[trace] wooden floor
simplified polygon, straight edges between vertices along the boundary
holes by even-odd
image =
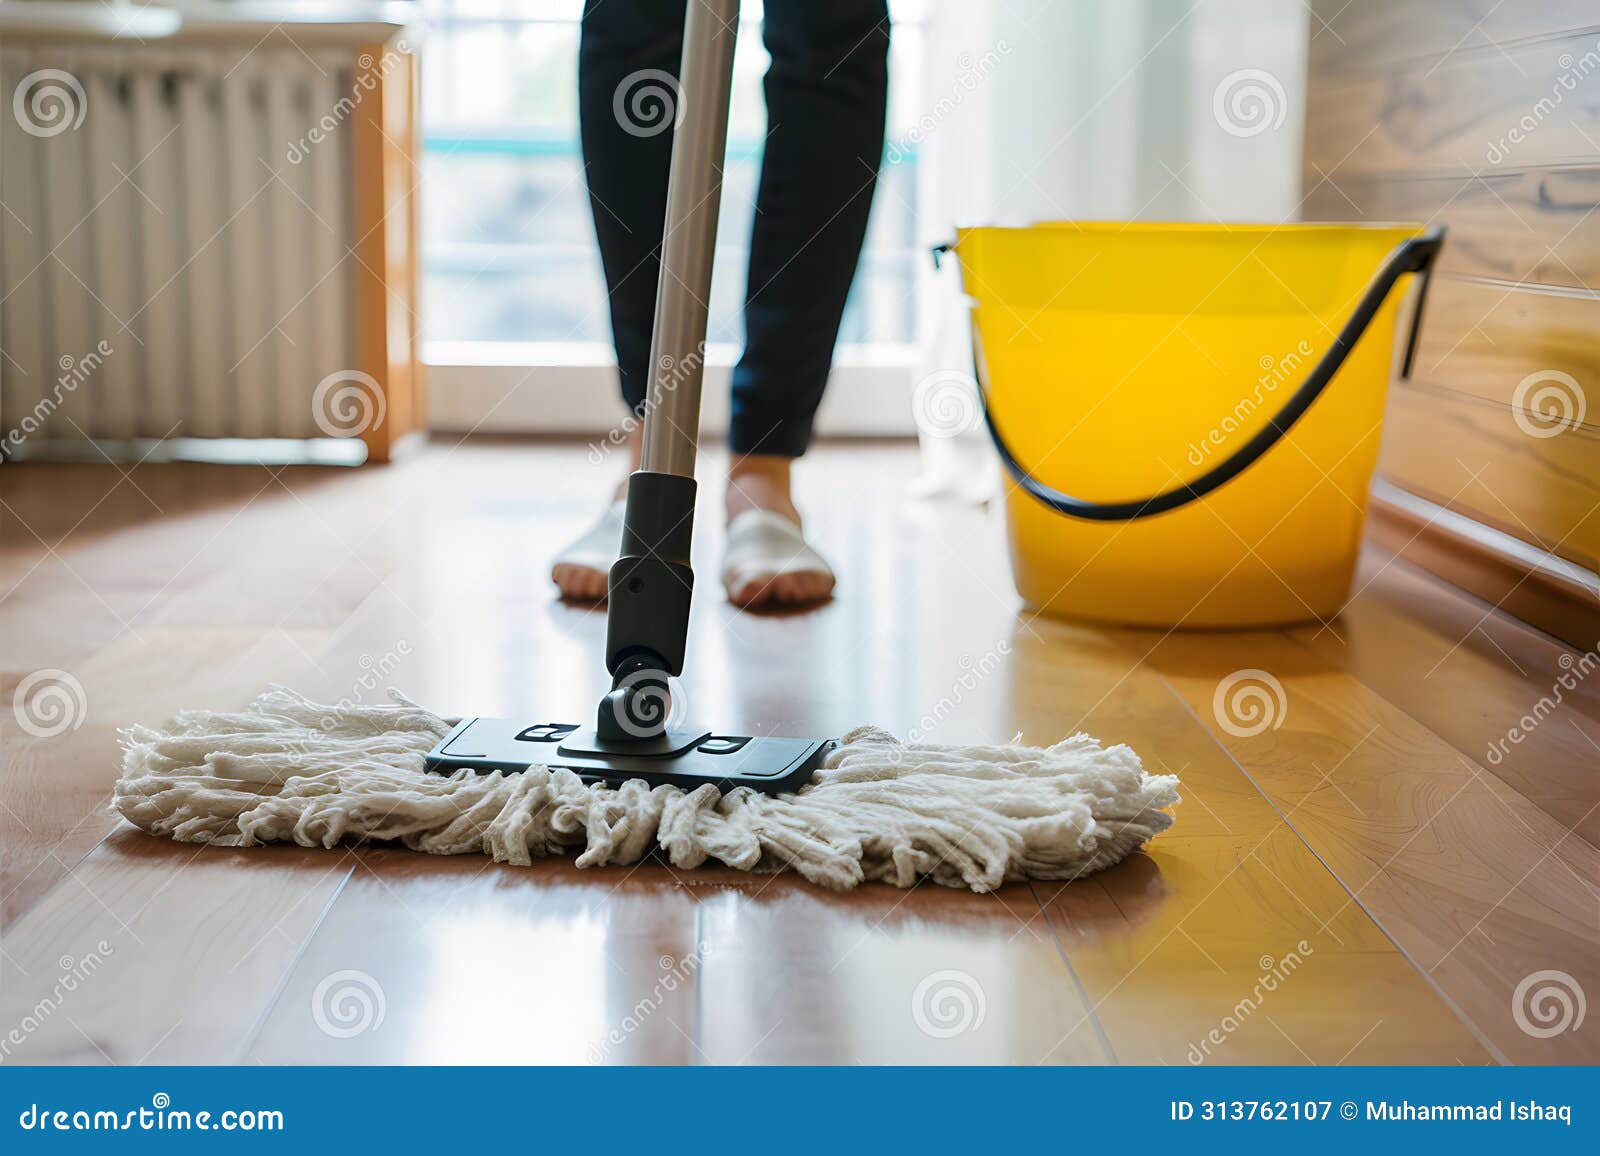
[[[62,671],[84,689],[78,728],[42,738],[0,711],[0,1059],[9,1062],[464,1062],[1568,1063],[1600,1061],[1600,1014],[1554,1035],[1542,1029],[1536,988],[1600,994],[1600,676],[1544,698],[1584,661],[1560,645],[1392,559],[1369,552],[1352,606],[1330,626],[1245,634],[1125,632],[1035,618],[1019,610],[1008,580],[1001,523],[985,512],[906,497],[915,453],[899,446],[824,446],[806,463],[802,494],[818,540],[841,574],[839,598],[811,614],[760,618],[732,611],[708,577],[698,593],[687,692],[693,713],[727,730],[751,725],[833,735],[864,720],[937,740],[1052,741],[1080,729],[1133,746],[1151,768],[1179,774],[1183,797],[1173,829],[1120,867],[1068,885],[1014,886],[994,895],[872,886],[837,896],[789,878],[645,867],[581,871],[562,861],[521,869],[371,848],[219,850],[144,837],[107,811],[120,727],[189,706],[236,707],[271,681],[330,698],[376,698],[390,683],[442,711],[585,716],[601,692],[603,615],[550,600],[548,557],[592,512],[597,481],[583,446],[433,445],[400,466],[356,471],[177,465],[0,468],[0,692],[8,702],[35,671]],[[1218,682],[1246,668],[1269,672],[1284,692],[1278,728],[1238,738],[1212,709]],[[697,540],[702,575],[714,575],[719,528],[706,518]],[[1488,747],[1535,710],[1538,725],[1496,760]]]

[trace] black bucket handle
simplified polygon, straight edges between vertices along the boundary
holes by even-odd
[[[1278,443],[1325,390],[1369,325],[1402,275],[1422,274],[1400,378],[1409,378],[1416,353],[1423,310],[1435,260],[1443,245],[1446,231],[1441,225],[1404,242],[1391,252],[1369,283],[1334,342],[1278,413],[1243,446],[1199,477],[1148,498],[1116,502],[1096,502],[1068,495],[1042,482],[1017,460],[1003,437],[990,408],[980,366],[976,365],[977,345],[974,335],[975,375],[985,423],[1006,470],[1030,496],[1055,511],[1079,519],[1108,522],[1130,521],[1162,514],[1191,503],[1232,480]],[[934,248],[935,261],[955,247],[952,242]]]

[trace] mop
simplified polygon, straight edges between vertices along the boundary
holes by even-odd
[[[841,890],[872,879],[908,888],[921,879],[983,892],[1022,879],[1070,879],[1114,864],[1171,823],[1177,780],[1145,773],[1133,751],[1079,734],[1047,748],[902,744],[880,730],[862,727],[837,739],[723,734],[673,723],[670,680],[683,672],[694,575],[689,563],[704,347],[738,17],[738,0],[697,0],[689,5],[669,187],[640,468],[629,477],[617,559],[609,569],[605,663],[613,681],[590,726],[525,718],[443,719],[408,701],[390,707],[322,705],[274,688],[241,713],[185,712],[161,728],[135,727],[124,733],[125,760],[113,801],[122,814],[145,831],[183,841],[242,847],[277,841],[331,847],[343,841],[397,841],[422,853],[480,853],[514,865],[575,851],[579,867],[635,863],[656,851],[683,869],[713,860],[743,871],[793,870],[816,883]]]
[[[274,687],[240,713],[186,711],[161,728],[136,726],[124,732],[125,764],[113,796],[115,809],[144,831],[184,842],[239,847],[278,842],[331,848],[345,840],[394,841],[432,855],[479,853],[523,867],[542,857],[575,854],[578,868],[635,864],[658,849],[674,868],[691,869],[711,861],[749,872],[795,871],[813,883],[841,891],[871,880],[908,888],[921,880],[983,892],[1023,879],[1070,880],[1115,864],[1171,823],[1177,778],[1146,774],[1133,751],[1079,734],[1049,747],[903,744],[879,729],[860,727],[833,745],[807,785],[792,794],[769,794],[747,787],[651,785],[635,778],[610,786],[557,767],[440,774],[426,770],[427,755],[453,727],[450,722],[406,701],[393,706],[319,704]]]

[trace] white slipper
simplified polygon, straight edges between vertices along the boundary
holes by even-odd
[[[560,551],[552,561],[552,575],[556,568],[564,565],[596,571],[605,576],[619,556],[625,509],[625,499],[617,499],[606,508],[590,528]],[[603,584],[594,597],[604,597]]]
[[[798,525],[781,514],[769,510],[751,509],[738,514],[728,526],[722,574],[723,584],[731,600],[747,607],[772,603],[795,604],[822,601],[832,594],[835,577],[825,560],[807,544]],[[813,580],[805,583],[811,592],[801,597],[786,596],[775,584],[780,577],[811,575]]]

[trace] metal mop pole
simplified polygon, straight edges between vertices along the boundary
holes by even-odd
[[[683,665],[693,579],[689,555],[695,498],[694,472],[704,364],[705,341],[740,0],[689,0],[651,355],[650,383],[645,406],[641,469],[630,477],[620,556],[610,571],[606,662],[614,684],[596,714],[599,741],[619,745],[665,743],[667,676],[680,674]]]
[[[693,476],[703,373],[704,346],[714,250],[720,207],[722,171],[727,135],[739,0],[690,0],[681,66],[678,117],[673,146],[666,221],[651,354],[652,389],[648,398],[643,435],[642,470]]]

